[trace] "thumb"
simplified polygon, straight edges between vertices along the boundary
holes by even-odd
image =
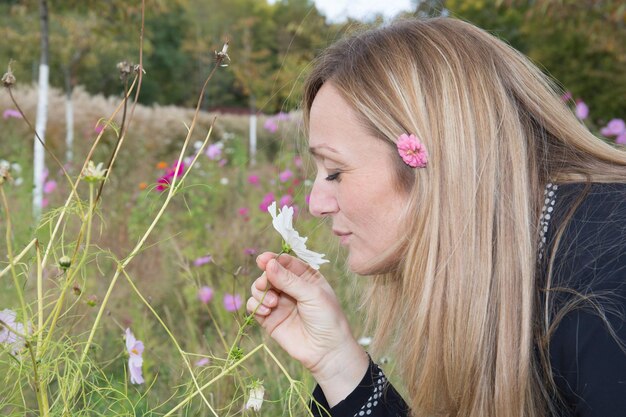
[[[289,295],[300,302],[311,297],[313,286],[311,283],[282,266],[276,259],[272,259],[267,263],[265,271],[267,279],[273,287]]]

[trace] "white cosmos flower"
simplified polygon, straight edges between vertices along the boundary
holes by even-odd
[[[329,261],[324,258],[325,255],[310,250],[306,248],[307,237],[301,237],[298,232],[292,226],[294,211],[293,207],[283,206],[281,210],[277,213],[276,203],[275,201],[268,207],[268,211],[273,219],[272,223],[274,227],[281,235],[284,241],[283,248],[285,252],[293,252],[298,257],[307,263],[313,268],[318,270],[320,265]]]
[[[96,166],[93,161],[89,160],[87,167],[83,168],[82,175],[86,182],[97,182],[103,180],[105,176],[107,169],[103,169],[103,163],[101,162]]]
[[[250,391],[250,395],[245,407],[246,410],[251,409],[258,412],[261,408],[263,401],[264,394],[265,390],[262,384],[255,385],[257,386],[253,386]]]

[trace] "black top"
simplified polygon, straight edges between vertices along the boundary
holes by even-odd
[[[560,396],[558,417],[609,417],[626,416],[626,184],[606,184],[594,183],[588,187],[582,184],[549,185],[546,190],[546,202],[541,219],[542,229],[539,259],[543,273],[550,257],[557,232],[572,207],[579,203],[564,230],[554,260],[549,307],[551,317],[569,303],[576,303],[576,307],[560,320],[550,341],[549,349],[552,371]],[[369,416],[374,417],[402,417],[410,415],[408,407],[377,365],[370,361],[370,366],[357,388],[339,403],[330,409],[319,385],[314,389],[311,409],[314,416],[349,417]]]

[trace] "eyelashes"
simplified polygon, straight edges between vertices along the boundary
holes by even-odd
[[[331,174],[326,177],[325,180],[328,181],[333,181],[339,179],[340,173],[341,172],[337,172],[332,174]]]

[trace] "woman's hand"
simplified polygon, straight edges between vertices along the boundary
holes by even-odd
[[[359,383],[367,369],[369,360],[366,353],[358,344],[352,335],[346,318],[331,287],[321,274],[297,258],[284,254],[276,258],[276,254],[265,252],[257,258],[258,267],[265,271],[251,286],[252,296],[248,299],[247,308],[250,313],[254,312],[256,320],[284,350],[310,370],[324,392],[331,406],[345,398]]]

